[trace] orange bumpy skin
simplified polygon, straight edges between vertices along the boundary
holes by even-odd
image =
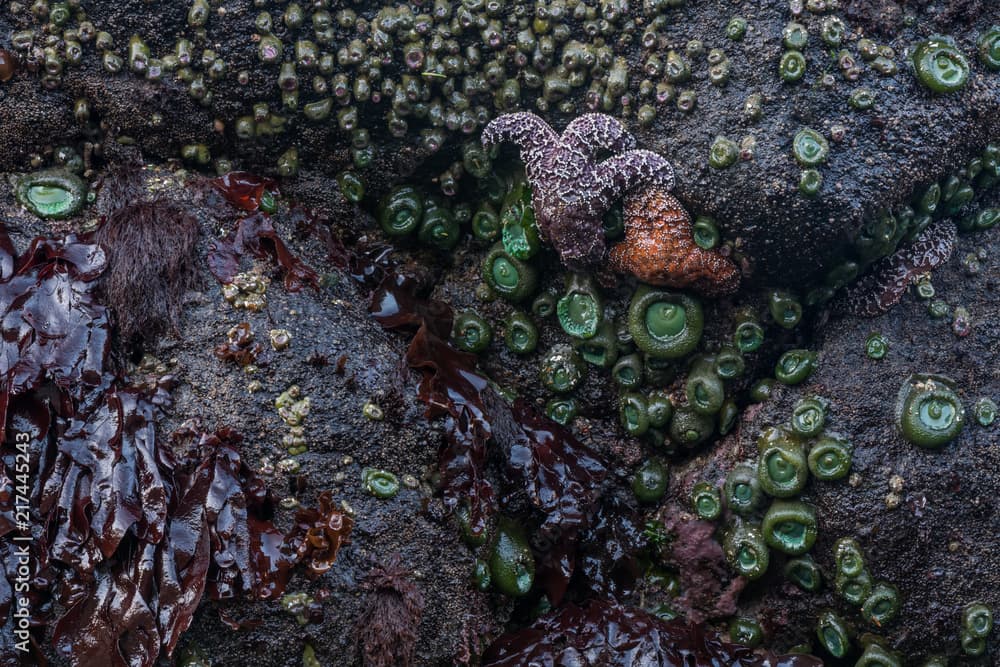
[[[678,200],[662,188],[649,187],[634,191],[626,197],[624,204],[625,240],[613,247],[610,253],[610,266],[619,273],[630,273],[644,283],[675,288],[688,289],[707,297],[717,297],[734,293],[740,285],[740,271],[734,263],[717,250],[705,250],[696,245],[692,233],[691,219]]]

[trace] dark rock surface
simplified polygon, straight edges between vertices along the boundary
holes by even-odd
[[[664,9],[666,21],[652,50],[641,46],[641,31],[652,15],[643,15],[633,24],[616,17],[610,23],[623,31],[619,39],[606,39],[616,57],[624,57],[629,74],[627,91],[635,98],[626,112],[616,102],[610,110],[636,129],[641,146],[663,153],[678,171],[678,196],[695,212],[716,215],[725,234],[752,261],[755,276],[767,283],[795,284],[834,262],[863,224],[881,208],[906,201],[914,191],[960,166],[1000,134],[1000,76],[984,67],[975,56],[975,39],[1000,19],[997,7],[976,2],[886,3],[866,8],[847,2],[844,45],[861,66],[857,80],[846,80],[837,63],[837,49],[824,44],[819,36],[822,21],[841,12],[804,13],[794,18],[786,2],[761,3],[748,0],[741,3],[699,3]],[[186,24],[187,12],[178,6],[137,2],[89,4],[86,17],[114,38],[115,52],[125,59],[125,73],[106,74],[92,42],[84,44],[82,64],[65,68],[60,88],[43,90],[28,64],[43,57],[41,26],[27,11],[0,16],[0,35],[20,29],[36,31],[31,52],[22,55],[22,72],[0,87],[0,112],[7,121],[0,147],[0,169],[26,169],[31,155],[43,153],[56,136],[61,143],[92,142],[100,153],[115,154],[117,142],[136,143],[151,160],[177,158],[183,145],[204,143],[215,157],[269,172],[284,151],[295,146],[303,171],[332,175],[349,166],[348,133],[338,128],[335,114],[320,122],[306,120],[301,111],[284,113],[277,95],[277,65],[262,65],[255,52],[261,35],[254,22],[259,8],[245,0],[234,0],[213,8],[203,35]],[[479,135],[446,134],[445,147],[434,156],[418,146],[426,121],[410,118],[408,132],[400,139],[387,132],[385,102],[359,104],[360,126],[369,130],[376,154],[374,168],[368,170],[369,191],[378,194],[393,182],[415,174],[420,181],[440,174],[458,157],[459,144]],[[635,116],[646,59],[653,51],[665,60],[668,49],[682,51],[690,39],[702,40],[705,49],[724,48],[732,72],[724,87],[711,84],[704,53],[690,58],[691,79],[675,84],[675,94],[690,90],[698,95],[694,112],[682,113],[672,101],[656,104],[656,118],[649,130],[640,130]],[[187,94],[187,85],[168,72],[155,84],[128,72],[128,40],[133,34],[143,37],[154,59],[173,52],[177,39],[191,39],[195,60],[206,46],[227,64],[226,75],[208,83],[212,97],[207,107]],[[968,84],[958,93],[935,96],[916,82],[909,57],[913,44],[936,33],[953,35],[972,66]],[[810,200],[797,192],[800,169],[790,152],[791,139],[801,127],[811,127],[830,137],[833,125],[843,126],[843,140],[832,142],[820,196]],[[803,51],[809,65],[801,81],[784,84],[778,75],[784,25],[793,20],[803,22],[811,36]],[[269,139],[238,139],[235,134],[236,118],[250,114],[257,101],[286,116],[285,131]],[[753,159],[720,171],[708,167],[708,151],[716,136],[754,140]],[[880,46],[893,48],[897,74],[883,77],[858,57],[857,39],[874,37]],[[309,12],[301,29],[284,28],[280,13],[271,8],[272,19],[290,60],[295,39],[313,39]],[[875,107],[866,111],[851,110],[846,101],[853,91],[864,86],[875,94]],[[740,42],[727,39],[723,30],[732,16],[748,18],[747,34]],[[747,120],[743,105],[751,93],[763,96],[763,114],[759,121]],[[332,52],[358,35],[371,46],[371,35],[336,26]],[[399,82],[401,47],[395,43],[382,77]],[[310,70],[299,71],[300,106],[323,97],[309,89]],[[77,99],[90,100],[91,121],[75,120],[71,108]],[[552,106],[543,115],[558,129],[572,117]],[[524,68],[516,65],[510,52],[505,52],[506,76],[523,80]],[[482,42],[478,29],[455,35],[459,47]],[[497,114],[491,92],[471,96],[490,115]],[[522,82],[521,108],[533,109],[537,93]],[[582,21],[567,17],[571,37],[587,40]],[[572,113],[582,110],[585,85],[570,93]],[[504,28],[504,45],[514,43],[516,21]],[[374,18],[376,6],[355,8],[360,17]]]
[[[786,580],[780,571],[786,559],[773,552],[768,576],[744,590],[741,608],[758,616],[781,648],[815,640],[815,620],[820,611],[832,607],[860,629],[865,627],[856,610],[833,593],[832,544],[841,537],[855,536],[864,550],[872,578],[887,580],[899,588],[903,602],[899,618],[883,630],[868,626],[911,660],[941,651],[957,657],[961,608],[977,600],[995,608],[999,605],[997,538],[1000,526],[996,473],[1000,459],[1000,431],[996,423],[986,429],[976,423],[971,408],[979,397],[1000,397],[1000,246],[996,232],[961,237],[953,260],[932,275],[937,297],[969,310],[973,322],[971,334],[961,339],[952,332],[950,318],[934,319],[927,312],[927,302],[911,291],[894,310],[879,318],[830,320],[816,330],[816,348],[820,351],[817,371],[802,385],[779,389],[769,401],[744,412],[739,431],[673,471],[671,488],[682,505],[696,480],[721,481],[736,462],[757,459],[756,439],[764,427],[788,422],[795,401],[813,394],[831,399],[826,423],[831,430],[848,435],[854,447],[851,479],[834,482],[811,480],[801,498],[817,507],[819,537],[811,552],[824,573],[825,585],[819,594],[803,592]],[[939,450],[926,450],[903,440],[896,427],[894,408],[899,387],[911,373],[940,373],[954,379],[968,419],[959,437]],[[865,341],[871,332],[880,332],[890,340],[890,352],[880,361],[865,355]],[[965,254],[985,250],[981,273],[967,276],[960,263]],[[996,658],[988,656],[948,664],[991,665]]]
[[[221,664],[299,665],[307,643],[323,665],[361,664],[353,646],[353,625],[363,604],[358,586],[366,573],[398,552],[425,600],[414,664],[445,665],[497,635],[513,616],[531,616],[505,598],[477,592],[469,582],[474,560],[436,494],[436,462],[443,435],[440,423],[427,421],[416,397],[416,377],[403,364],[407,336],[383,331],[368,315],[368,293],[337,270],[304,218],[276,215],[278,231],[296,254],[322,274],[321,289],[289,294],[267,261],[243,264],[271,278],[267,308],[257,314],[233,309],[206,268],[209,243],[230,230],[238,214],[182,173],[157,169],[148,175],[153,188],[193,213],[199,220],[198,288],[187,293],[178,334],[147,341],[145,349],[180,377],[169,417],[157,426],[163,436],[192,419],[208,430],[230,425],[244,435],[243,455],[278,495],[312,507],[323,489],[355,514],[356,528],[330,573],[313,583],[298,575],[286,590],[322,597],[323,623],[302,625],[275,602],[205,603],[181,643]],[[613,110],[635,129],[640,146],[665,154],[678,172],[678,194],[693,212],[716,215],[726,239],[751,260],[755,280],[798,286],[830,264],[870,216],[963,164],[1000,135],[1000,73],[988,72],[973,55],[978,34],[1000,20],[1000,9],[988,2],[843,2],[851,42],[865,35],[893,48],[901,71],[885,78],[865,65],[857,82],[847,82],[817,32],[824,15],[803,15],[810,34],[807,75],[800,83],[782,84],[776,72],[789,3],[697,2],[666,10],[660,52],[702,39],[706,48],[725,48],[733,70],[725,87],[710,84],[704,55],[692,60],[692,79],[677,86],[698,93],[696,110],[684,115],[672,102],[661,105],[651,127],[640,130],[633,111]],[[753,457],[761,428],[786,421],[796,400],[813,392],[832,400],[828,423],[855,443],[853,481],[809,484],[803,498],[817,507],[821,534],[813,552],[825,575],[831,574],[830,546],[839,536],[857,536],[874,577],[897,585],[904,601],[900,618],[879,632],[913,664],[931,652],[948,652],[954,664],[989,665],[998,651],[995,638],[980,661],[958,658],[959,609],[977,599],[1000,611],[999,509],[1000,423],[983,429],[971,417],[972,402],[983,396],[1000,402],[1000,232],[961,236],[955,256],[932,278],[938,296],[972,314],[972,333],[960,339],[911,292],[893,311],[876,320],[829,319],[815,312],[795,331],[769,329],[766,347],[747,357],[747,376],[731,385],[741,396],[754,380],[770,375],[778,353],[794,346],[819,350],[819,370],[799,388],[779,388],[765,404],[746,407],[738,432],[674,462],[668,496],[644,515],[682,526],[693,482],[721,480],[735,462]],[[49,161],[52,148],[70,143],[89,156],[92,177],[134,158],[177,166],[182,145],[205,142],[214,158],[270,174],[280,153],[297,146],[302,169],[282,184],[283,201],[315,206],[351,245],[377,244],[382,238],[370,214],[379,195],[401,179],[430,184],[455,160],[464,137],[455,132],[434,156],[418,144],[419,120],[401,140],[386,132],[386,103],[361,107],[362,126],[369,128],[377,156],[365,175],[369,195],[360,206],[346,202],[332,177],[350,165],[349,136],[332,117],[318,124],[293,115],[284,134],[263,142],[236,139],[233,121],[263,99],[277,112],[276,65],[261,66],[252,37],[258,8],[248,0],[214,4],[206,35],[194,53],[209,45],[225,59],[230,74],[212,85],[213,101],[207,108],[191,98],[181,82],[150,83],[130,73],[108,76],[90,43],[80,67],[66,69],[60,88],[46,91],[26,68],[0,87],[0,171],[25,170]],[[548,396],[537,379],[540,353],[567,338],[552,319],[540,323],[540,352],[523,359],[503,348],[500,323],[514,308],[501,300],[483,304],[475,295],[484,248],[466,238],[447,256],[404,244],[394,256],[408,268],[433,277],[434,294],[458,311],[473,307],[496,326],[496,336],[480,367],[500,385],[543,407]],[[699,551],[699,568],[680,572],[680,586],[704,585],[701,613],[716,624],[735,611],[760,618],[768,646],[779,651],[814,639],[815,614],[830,606],[870,630],[827,586],[818,594],[802,593],[783,580],[777,556],[766,578],[745,588],[725,573],[706,584],[715,552]],[[893,406],[900,384],[912,372],[941,373],[953,377],[970,419],[959,438],[937,452],[903,442],[894,427]],[[631,469],[656,450],[621,432],[616,391],[606,373],[592,368],[580,389],[581,415],[572,425],[577,436],[611,463],[606,497],[628,497]],[[87,3],[88,18],[112,34],[121,56],[132,34],[142,34],[154,55],[169,53],[186,28],[186,3]],[[968,85],[959,93],[935,97],[915,82],[906,47],[935,32],[954,34],[973,66]],[[829,135],[833,125],[843,125],[844,138],[831,144],[820,198],[801,197],[790,139],[804,126]],[[46,224],[17,207],[6,179],[0,182],[0,218],[21,249],[35,235],[92,229],[109,210],[100,199],[78,219]],[[282,469],[284,425],[273,400],[293,384],[311,401],[298,473]],[[246,321],[267,351],[253,374],[212,354],[231,328]],[[737,304],[765,311],[760,294],[748,293],[706,305],[705,350],[729,341]],[[719,171],[708,166],[708,150],[716,135],[757,140],[753,159]],[[395,498],[381,501],[362,489],[361,470],[378,467],[413,479]],[[627,58],[634,95],[648,52],[639,46],[641,27],[611,46]],[[605,290],[609,313],[621,318],[635,285],[626,280]],[[39,28],[24,6],[19,14],[0,13],[0,47],[14,29]],[[865,357],[864,340],[874,330],[888,336],[891,352],[880,362]],[[876,105],[866,112],[849,109],[847,95],[861,85],[876,91]],[[543,255],[542,286],[562,292],[563,276],[552,255]],[[744,101],[751,92],[764,95],[763,117],[754,123],[744,117]],[[724,25],[740,13],[750,22],[743,41],[727,40]],[[274,328],[291,332],[289,349],[271,352],[267,333]],[[977,249],[985,250],[978,275],[965,275],[961,259]],[[71,108],[78,97],[90,100],[91,120],[77,121]],[[263,623],[234,632],[220,619],[219,608],[232,618]],[[558,129],[572,116],[552,109],[542,114]],[[382,407],[381,422],[363,416],[367,402]],[[672,392],[682,393],[685,368],[678,362]],[[628,601],[649,606],[659,598],[641,593]],[[524,91],[523,108],[534,109],[535,91]],[[282,509],[275,523],[287,526],[294,512]],[[354,33],[336,27],[338,47]],[[586,86],[570,97],[580,111]],[[1000,206],[996,191],[979,205]],[[828,70],[835,78],[829,89],[819,81]],[[240,69],[250,74],[246,86],[235,81]],[[299,33],[280,29],[287,46]],[[466,176],[459,197],[475,188]],[[303,82],[302,103],[315,98]],[[356,6],[369,19],[377,8]],[[479,100],[492,110],[492,91]],[[480,40],[476,30],[458,40]],[[570,18],[574,36],[584,27]]]

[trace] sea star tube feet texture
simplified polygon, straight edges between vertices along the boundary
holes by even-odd
[[[833,312],[861,317],[876,317],[886,312],[900,301],[910,284],[947,261],[953,252],[957,234],[956,225],[950,220],[942,220],[928,227],[910,244],[877,262],[869,273],[852,285],[846,286],[832,304]]]
[[[666,159],[653,152],[634,148],[635,140],[618,120],[603,114],[587,114],[573,119],[560,136],[536,114],[519,112],[499,116],[487,125],[482,136],[483,145],[489,148],[507,140],[519,146],[532,192],[532,203],[540,232],[556,250],[566,267],[579,271],[594,267],[602,261],[606,249],[601,220],[616,199],[641,186],[657,185],[668,191],[674,186],[673,168]],[[603,154],[611,154],[605,159],[597,161]]]
[[[734,293],[740,285],[740,271],[734,263],[717,250],[705,250],[694,242],[690,217],[677,199],[658,186],[629,193],[624,204],[626,239],[613,247],[610,254],[610,267],[621,273],[631,273],[644,283],[661,286],[691,290],[709,298]]]

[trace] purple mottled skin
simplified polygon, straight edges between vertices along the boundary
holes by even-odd
[[[910,284],[947,261],[953,252],[957,231],[954,223],[949,220],[943,220],[927,228],[910,244],[877,262],[869,273],[855,283],[843,289],[841,294],[831,304],[834,312],[862,317],[875,317],[888,311],[901,300]]]
[[[572,120],[560,136],[539,117],[529,111],[501,115],[487,125],[482,136],[484,146],[489,148],[505,141],[518,145],[532,192],[532,203],[540,233],[557,251],[564,264],[572,270],[585,270],[600,263],[606,251],[601,219],[615,201],[637,186],[656,184],[670,190],[674,183],[673,169],[664,157],[647,150],[634,149],[635,141],[618,119],[602,114],[587,114]],[[598,163],[597,156],[608,153],[612,155]]]

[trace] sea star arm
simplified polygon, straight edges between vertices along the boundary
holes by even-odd
[[[635,140],[622,123],[614,117],[598,113],[581,115],[570,122],[561,136],[561,141],[565,149],[578,154],[590,161],[602,150],[615,154],[634,148]]]
[[[603,207],[608,208],[613,201],[635,187],[643,185],[659,185],[668,190],[672,189],[674,182],[674,170],[666,159],[651,151],[640,149],[625,152],[607,159],[597,165],[594,170],[594,176]]]
[[[487,124],[482,133],[482,142],[485,148],[489,148],[507,141],[514,143],[521,149],[522,159],[530,169],[547,153],[557,145],[559,137],[545,121],[535,114],[528,112],[517,112],[499,116]]]
[[[852,285],[845,287],[831,305],[833,312],[868,318],[878,316],[888,311],[902,299],[908,287],[922,275],[931,271],[947,261],[954,250],[957,233],[955,224],[950,220],[941,220],[926,229],[910,244],[877,262],[868,273]]]

